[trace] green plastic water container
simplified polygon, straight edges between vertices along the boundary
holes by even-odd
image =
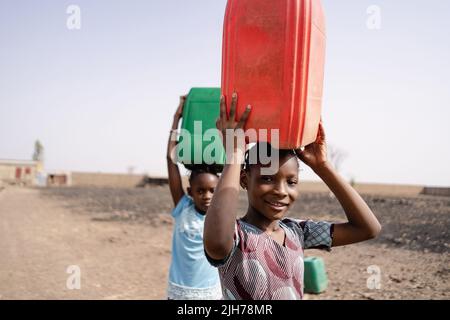
[[[325,291],[327,287],[328,281],[324,262],[322,258],[318,257],[308,257],[304,259],[304,292],[317,294]]]
[[[222,141],[216,128],[216,121],[220,115],[220,104],[221,88],[192,88],[187,97],[183,110],[183,115],[181,129],[182,129],[177,148],[177,153],[178,161],[183,164],[187,169],[191,169],[196,165],[209,165],[216,168],[219,172],[222,169],[226,159]]]

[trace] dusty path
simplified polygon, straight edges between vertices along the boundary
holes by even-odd
[[[0,191],[0,299],[164,299],[169,265],[172,227],[168,213],[171,207],[168,191],[159,187],[150,190],[128,189],[60,189],[41,190],[10,188]],[[380,240],[334,249],[332,253],[320,252],[316,250],[307,251],[307,255],[322,256],[325,260],[329,283],[327,291],[319,295],[307,295],[306,299],[450,299],[450,254],[442,251],[448,241],[446,237],[438,238],[442,243],[435,252],[430,252],[429,245],[422,250],[410,250],[380,238]],[[70,265],[78,265],[81,270],[81,290],[67,290],[66,283],[69,276],[66,271]],[[367,280],[370,276],[367,271],[368,266],[377,266],[380,272],[380,291],[367,288]],[[389,215],[385,213],[384,220],[387,231],[400,238],[404,230],[409,231],[408,219],[406,225],[387,223]],[[323,199],[316,200],[305,198],[303,204],[311,203],[306,211],[314,212],[314,204],[326,207]],[[427,220],[432,214],[425,212],[421,215],[424,228],[432,222]],[[447,218],[448,207],[435,211]],[[331,219],[334,217],[316,216],[321,219]]]
[[[56,202],[45,200],[39,197],[39,190],[12,188],[8,188],[0,192],[0,299],[163,299],[167,269],[170,255],[168,251],[170,240],[170,232],[159,232],[153,227],[120,223],[99,222],[93,221],[88,217],[70,212]],[[66,271],[70,265],[79,265],[81,273],[81,290],[68,290],[65,283],[70,275]]]

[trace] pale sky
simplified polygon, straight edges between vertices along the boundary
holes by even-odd
[[[172,118],[178,102],[178,96],[197,86],[220,86],[222,28],[226,0],[118,0],[112,1],[0,0],[0,159],[29,159],[33,152],[34,141],[39,138],[45,147],[46,170],[63,170],[126,173],[129,166],[135,167],[135,172],[166,176],[165,151]],[[323,117],[329,142],[347,153],[341,171],[346,178],[354,177],[357,182],[416,184],[450,186],[450,149],[447,140],[450,136],[450,61],[450,2],[441,0],[420,1],[416,0],[323,0],[327,21],[328,36],[324,94]],[[68,5],[77,5],[81,10],[81,30],[69,30],[66,25]],[[376,4],[381,10],[381,30],[372,30],[367,27],[367,8]],[[316,179],[312,172],[305,170],[300,175],[306,180]]]

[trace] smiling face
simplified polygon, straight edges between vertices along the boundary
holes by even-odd
[[[299,193],[298,188],[298,163],[296,155],[290,154],[280,155],[280,166],[278,171],[273,175],[261,175],[261,169],[263,166],[259,164],[251,165],[248,170],[242,171],[241,176],[241,186],[247,191],[250,208],[262,215],[266,219],[270,221],[282,219],[285,214],[298,197]]]
[[[218,178],[216,175],[209,173],[201,173],[196,175],[190,182],[190,186],[188,189],[188,193],[193,199],[196,208],[201,214],[205,214],[209,207],[211,203],[212,197],[218,182]]]

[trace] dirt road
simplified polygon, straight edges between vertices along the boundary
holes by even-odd
[[[0,193],[0,299],[163,299],[170,253],[167,245],[170,241],[170,232],[158,233],[156,228],[146,226],[118,223],[96,222],[86,216],[74,214],[63,208],[60,204],[40,198],[38,190],[13,188],[8,188]],[[81,290],[69,290],[66,285],[67,279],[75,273],[66,273],[68,267],[74,265],[80,267]]]
[[[159,187],[144,189],[76,188],[22,189],[9,187],[0,192],[0,299],[165,299],[166,282],[170,258],[172,224],[170,214],[171,202],[167,188]],[[450,261],[447,232],[449,207],[446,199],[423,198],[415,199],[375,199],[370,202],[383,223],[384,233],[377,239],[365,243],[333,249],[332,253],[320,252],[316,250],[307,251],[307,255],[322,256],[325,261],[329,282],[327,291],[319,295],[306,295],[306,299],[450,299]],[[335,202],[327,200],[327,195],[304,195],[293,215],[309,211],[312,219],[334,219],[339,208]],[[66,287],[67,279],[73,275],[67,273],[67,267],[77,265],[81,272],[81,290],[71,290]],[[378,279],[379,289],[369,288],[367,284],[370,279]]]

